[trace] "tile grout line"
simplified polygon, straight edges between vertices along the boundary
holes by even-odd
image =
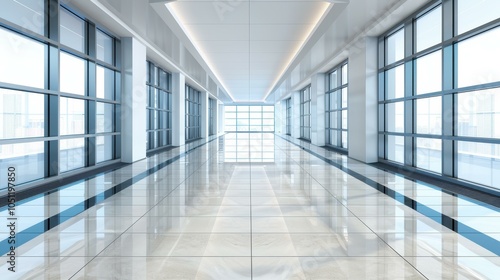
[[[74,277],[88,265],[94,260],[103,252],[118,240],[126,232],[131,228],[140,220],[144,217],[155,207],[160,203],[166,199],[169,195],[177,189],[189,178],[198,170],[204,165],[212,158],[210,157],[204,162],[199,165],[198,168],[191,173],[181,182],[166,195],[154,205],[135,221],[135,222],[122,232],[112,241],[106,246],[98,253],[94,256],[92,256],[90,260],[72,275],[69,279],[71,279]],[[210,143],[215,139],[194,148],[195,149]],[[154,173],[147,175],[150,176],[154,174]],[[160,170],[158,170],[154,172],[158,172]],[[176,159],[174,162],[177,161]]]
[[[497,240],[475,229],[464,224],[453,218],[443,214],[429,207],[386,186],[371,179],[348,168],[311,150],[278,135],[281,139],[301,148],[304,151],[353,177],[361,181],[366,185],[371,187],[391,198],[402,203],[402,204],[419,213],[439,224],[462,236],[495,254],[500,256],[500,241]],[[450,221],[444,224],[443,220]]]
[[[339,200],[326,188],[312,175],[305,169],[304,169],[302,165],[296,161],[288,154],[287,153],[288,158],[289,156],[293,162],[294,162],[315,181],[321,186],[336,200],[344,207],[366,227],[381,241],[393,251],[398,256],[402,259],[424,278],[429,279],[428,277],[427,277],[418,269],[412,264],[403,256],[399,253],[382,238],[370,227],[364,222],[356,215],[344,204]],[[298,152],[303,152],[305,151],[314,156],[316,156],[307,150],[303,148]],[[289,141],[291,144],[295,144],[293,143],[292,143]],[[347,171],[346,174],[348,174]]]
[[[168,159],[159,164],[136,175],[114,186],[109,188],[94,196],[86,199],[59,213],[47,218],[24,230],[18,233],[22,239],[15,242],[20,246],[43,234],[53,228],[61,224],[96,205],[101,203],[133,185],[135,183],[143,179],[186,156],[197,149],[210,143],[219,138],[220,137],[217,137],[183,152],[178,155]],[[3,254],[2,249],[7,249],[7,239],[0,241],[0,254]],[[42,227],[44,231],[37,231],[30,233],[29,230],[33,230]],[[24,237],[24,235],[32,235],[31,237]],[[81,206],[86,209],[81,210]],[[65,189],[67,187],[61,187]],[[65,213],[69,215],[64,215]]]

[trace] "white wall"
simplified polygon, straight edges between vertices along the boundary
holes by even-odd
[[[312,76],[311,81],[311,143],[315,145],[321,146],[325,145],[325,84],[325,74],[321,73]]]
[[[374,37],[367,37],[362,39],[349,50],[349,57],[348,74],[349,78],[348,119],[348,155],[353,158],[367,163],[378,162],[378,150],[377,105],[377,54],[378,40]]]
[[[296,92],[292,92],[291,100],[292,104],[292,131],[291,136],[294,138],[300,138],[300,91],[294,91]]]
[[[121,110],[121,125],[122,129],[121,136],[121,156],[122,162],[130,163],[146,158],[146,108],[147,104],[146,77],[146,47],[134,38],[128,37],[121,39],[122,51],[122,93],[121,97],[122,101]]]
[[[185,76],[181,73],[172,73],[172,89],[173,95],[172,118],[172,146],[181,146],[185,144],[185,86]]]

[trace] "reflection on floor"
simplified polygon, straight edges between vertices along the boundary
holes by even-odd
[[[6,243],[2,241],[1,279],[351,279],[497,279],[500,272],[500,258],[497,254],[500,242],[500,209],[460,196],[450,195],[430,186],[411,181],[352,160],[331,151],[276,136],[247,134],[238,136],[230,135],[205,144],[200,142],[159,154],[116,171],[87,180],[20,204],[17,210],[19,230],[23,245],[16,247],[16,273],[8,271]],[[357,177],[352,171],[432,210],[427,216],[407,206],[394,196],[386,195]],[[85,210],[72,211],[84,201],[99,201],[106,191],[120,184],[123,190]],[[225,155],[242,146],[229,143],[239,138],[248,145],[225,161]],[[443,223],[449,218],[468,230],[452,230]],[[7,238],[8,228],[1,227],[0,235]],[[1,218],[7,220],[7,211],[2,207]],[[269,141],[274,141],[274,150],[269,152]],[[47,227],[48,222],[56,223],[55,227]],[[248,141],[259,136],[260,141]],[[489,240],[476,243],[470,240]]]

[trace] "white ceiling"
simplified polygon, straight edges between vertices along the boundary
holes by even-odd
[[[296,0],[292,1],[276,0],[179,0],[165,4],[217,77],[221,83],[236,102],[262,102],[269,93],[297,53],[326,13],[333,5],[326,1],[316,0]]]

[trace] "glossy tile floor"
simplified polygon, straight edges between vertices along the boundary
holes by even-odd
[[[121,169],[94,177],[20,203],[17,208],[19,245],[16,252],[16,273],[8,271],[7,242],[8,227],[0,227],[2,252],[0,279],[500,279],[500,212],[497,208],[463,197],[442,192],[438,188],[410,180],[349,159],[339,154],[293,140],[267,134],[233,134],[207,143],[197,142],[159,154]],[[0,217],[6,221],[7,212],[4,206]],[[374,184],[385,189],[387,195],[375,188]],[[417,210],[406,206],[410,200]],[[238,138],[239,146],[231,144]]]

